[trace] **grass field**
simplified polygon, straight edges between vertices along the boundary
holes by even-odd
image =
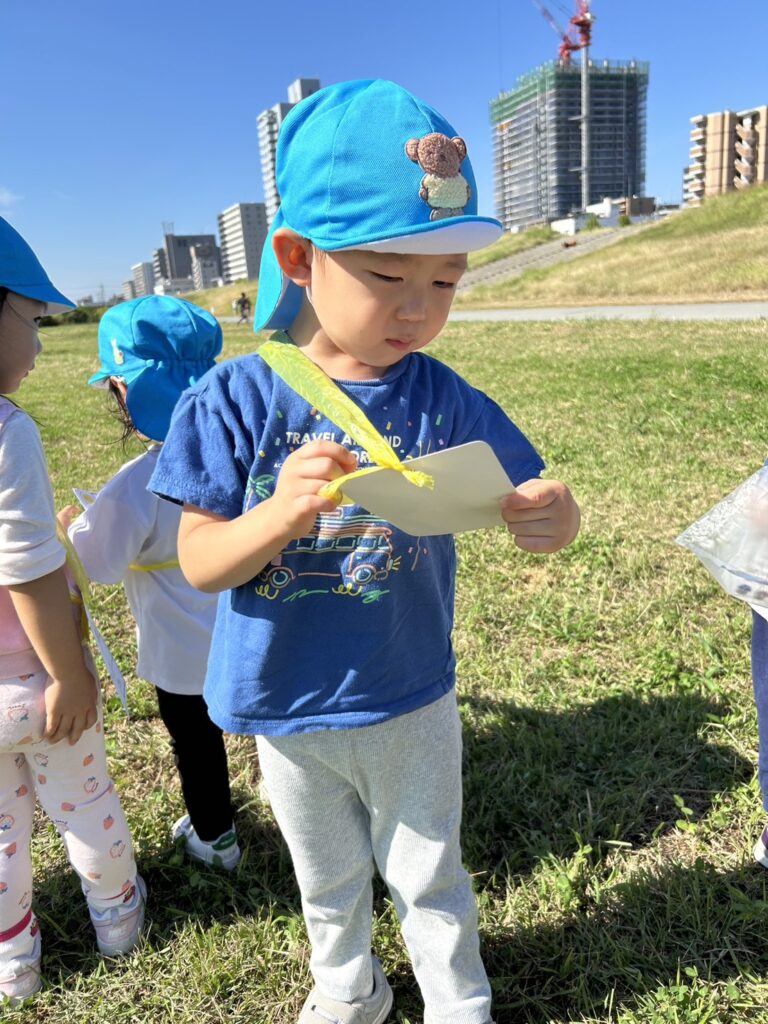
[[[686,210],[598,252],[568,262],[541,269],[532,269],[515,278],[475,289],[457,296],[456,305],[464,307],[572,306],[606,303],[632,303],[767,300],[768,296],[768,185],[708,199],[700,208]]]
[[[559,237],[550,227],[532,227],[525,231],[515,234],[505,233],[493,244],[483,249],[468,254],[468,269],[474,269],[503,258],[522,252]]]
[[[450,325],[431,350],[500,402],[539,446],[552,474],[568,482],[584,508],[583,532],[570,549],[556,556],[532,557],[517,551],[502,530],[461,536],[456,636],[466,764],[465,859],[477,885],[484,956],[494,988],[497,1024],[763,1024],[768,1000],[768,874],[750,861],[750,848],[764,821],[754,775],[756,735],[748,666],[749,609],[723,595],[693,558],[673,545],[678,532],[758,466],[766,453],[765,411],[768,394],[768,325],[738,324],[574,322],[568,323]],[[97,958],[83,902],[52,827],[40,818],[34,844],[37,910],[43,930],[46,989],[35,1002],[3,1019],[41,1024],[293,1024],[309,986],[305,935],[287,853],[269,811],[257,795],[258,769],[250,740],[229,739],[244,861],[233,876],[195,868],[169,843],[168,826],[182,811],[178,785],[150,687],[131,682],[131,721],[109,699],[108,740],[111,763],[135,837],[139,866],[149,885],[149,934],[139,950],[121,963]],[[95,364],[95,327],[48,331],[45,353],[18,398],[40,423],[60,504],[70,501],[70,486],[98,487],[124,459],[102,395],[83,384]],[[389,900],[379,888],[374,941],[395,991],[394,1021],[420,1023],[420,1003]],[[128,676],[134,660],[132,629],[119,589],[100,589],[96,614]],[[243,327],[226,330],[226,355],[249,351],[254,335]]]

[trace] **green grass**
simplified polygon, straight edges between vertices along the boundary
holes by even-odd
[[[552,474],[568,482],[582,505],[585,521],[578,541],[558,556],[534,557],[517,551],[502,530],[461,536],[455,641],[465,742],[466,796],[464,850],[478,893],[483,952],[494,988],[497,1024],[762,1024],[766,1018],[768,875],[750,861],[749,850],[764,820],[754,776],[757,734],[749,680],[747,607],[724,596],[691,556],[674,546],[675,535],[760,464],[766,450],[765,410],[768,393],[768,324],[574,323],[450,325],[431,350],[502,404],[540,447]],[[245,859],[233,877],[194,868],[169,844],[168,826],[183,809],[168,746],[150,687],[131,682],[132,720],[123,719],[113,696],[107,704],[110,763],[134,832],[139,865],[149,884],[149,935],[140,950],[122,962],[104,963],[95,954],[83,901],[52,828],[40,818],[34,840],[36,903],[43,931],[46,990],[29,1006],[3,1019],[41,1024],[201,1024],[293,1024],[308,989],[308,951],[288,854],[257,791],[258,769],[250,740],[228,740]],[[98,487],[124,459],[102,396],[83,384],[96,361],[95,328],[72,328],[48,331],[46,350],[18,398],[40,423],[60,504],[70,501],[70,486]],[[375,943],[395,990],[396,1021],[421,1022],[420,1000],[388,899],[377,889]],[[99,589],[97,616],[129,677],[134,657],[132,626],[118,588]],[[226,330],[226,355],[248,351],[254,343],[250,329]]]
[[[468,269],[475,269],[498,260],[527,250],[549,241],[556,239],[561,236],[548,227],[533,227],[517,234],[505,233],[494,243],[486,248],[469,254],[468,259]]]
[[[576,306],[588,304],[768,300],[768,184],[746,190],[709,199],[699,208],[686,210],[606,248],[573,261],[541,269],[530,269],[514,279],[476,288],[457,297],[456,305],[481,307],[506,306]]]

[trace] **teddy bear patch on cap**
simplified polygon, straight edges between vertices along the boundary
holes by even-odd
[[[471,197],[471,187],[460,171],[460,167],[467,154],[466,142],[460,137],[449,138],[445,134],[432,132],[419,139],[412,138],[405,144],[405,152],[409,159],[418,164],[425,172],[420,184],[420,196],[431,208],[430,221],[463,215],[464,209]]]

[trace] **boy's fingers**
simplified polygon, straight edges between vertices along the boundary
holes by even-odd
[[[502,517],[508,523],[514,523],[519,524],[529,522],[550,522],[550,517],[547,513],[546,507],[522,508],[516,509],[502,506]]]
[[[507,522],[508,527],[515,536],[531,538],[536,537],[549,538],[555,536],[556,532],[556,528],[551,520],[535,520],[528,522]]]
[[[501,502],[502,510],[542,509],[550,504],[555,500],[557,495],[553,493],[550,486],[544,481],[530,481],[523,484],[514,492],[504,497]]]
[[[325,482],[343,475],[347,470],[347,466],[340,464],[337,460],[326,457],[318,457],[303,464],[300,475],[305,479],[318,479]]]
[[[553,538],[549,537],[536,536],[526,537],[516,534],[513,539],[517,547],[530,553],[542,554],[547,553],[552,553],[558,550],[560,546]]]
[[[312,441],[298,449],[298,453],[299,457],[305,460],[309,460],[319,457],[325,457],[332,460],[337,463],[340,462],[347,463],[350,461],[356,461],[356,456],[346,448],[336,442],[326,441]]]

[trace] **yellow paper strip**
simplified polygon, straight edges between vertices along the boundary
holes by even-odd
[[[344,503],[343,486],[345,481],[360,475],[385,469],[402,473],[409,482],[416,486],[432,488],[435,484],[429,474],[408,469],[360,408],[343,392],[327,374],[302,353],[284,332],[278,332],[258,348],[258,353],[270,367],[288,386],[364,448],[376,466],[357,470],[322,486],[320,495],[338,503]]]

